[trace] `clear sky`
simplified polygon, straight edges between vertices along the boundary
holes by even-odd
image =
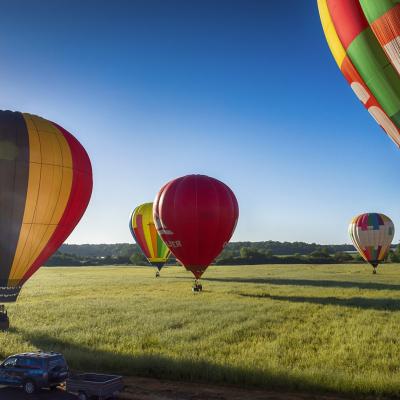
[[[1,108],[34,113],[57,122],[76,136],[86,148],[91,158],[94,172],[94,190],[91,202],[83,219],[69,239],[68,243],[111,243],[132,241],[127,225],[130,210],[142,202],[152,201],[161,186],[173,178],[192,173],[204,173],[228,183],[237,196],[241,213],[234,240],[278,240],[335,243],[349,242],[346,226],[353,215],[368,211],[384,212],[400,225],[400,209],[398,179],[400,152],[359,103],[339,71],[327,47],[319,21],[316,1],[304,0],[277,1],[257,0],[35,0],[14,0],[1,3],[0,24],[1,61],[0,66]]]

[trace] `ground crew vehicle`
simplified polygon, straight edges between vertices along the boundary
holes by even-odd
[[[68,366],[62,354],[51,352],[39,352],[23,353],[10,356],[0,365],[0,385],[15,386],[21,386],[27,394],[31,394],[40,388],[48,388],[52,389],[56,387],[61,383],[65,381],[69,374]]]

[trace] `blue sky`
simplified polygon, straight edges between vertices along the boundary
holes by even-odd
[[[86,148],[91,158],[94,172],[94,190],[92,199],[84,218],[69,239],[68,243],[110,243],[131,241],[127,221],[130,210],[140,203],[153,200],[159,188],[172,178],[191,173],[207,174],[226,182],[237,195],[241,213],[234,240],[278,240],[335,243],[349,242],[346,226],[353,215],[367,211],[385,212],[396,223],[400,222],[398,175],[400,153],[359,103],[337,68],[325,42],[319,20],[316,2],[308,0],[277,2],[258,0],[129,0],[103,1],[86,0],[28,1],[14,0],[1,4],[0,29],[2,60],[0,67],[1,108],[34,113],[59,123],[76,136]]]

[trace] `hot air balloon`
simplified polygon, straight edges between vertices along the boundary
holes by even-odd
[[[197,282],[211,262],[218,256],[233,234],[237,223],[239,212],[238,205],[235,195],[228,186],[216,179],[202,175],[188,175],[171,181],[161,188],[156,197],[153,208],[153,214],[158,232],[173,254],[195,277],[194,291],[202,287]]]
[[[375,275],[377,266],[384,260],[390,248],[394,235],[394,224],[386,215],[377,213],[366,213],[357,216],[352,220],[349,226],[349,233],[354,245],[364,260],[371,264],[373,268],[373,272]]]
[[[159,272],[166,262],[170,254],[170,251],[159,235],[156,229],[153,218],[153,203],[145,203],[135,208],[130,217],[129,226],[132,236],[149,262],[157,268],[156,277],[159,277]]]
[[[79,142],[69,133],[57,124],[37,116],[18,112],[0,111],[0,303],[16,301],[22,286],[68,237],[81,218],[88,204],[92,190],[92,172],[89,157]]]
[[[356,95],[376,121],[384,130],[397,146],[400,146],[400,45],[400,5],[397,1],[387,0],[318,0],[318,6],[323,28],[328,44],[339,67]]]

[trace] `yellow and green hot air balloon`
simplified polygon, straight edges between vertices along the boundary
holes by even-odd
[[[153,203],[145,203],[135,208],[130,217],[129,226],[132,236],[149,262],[157,268],[156,277],[159,277],[159,272],[166,262],[170,254],[170,251],[159,235],[155,226],[153,218]]]

